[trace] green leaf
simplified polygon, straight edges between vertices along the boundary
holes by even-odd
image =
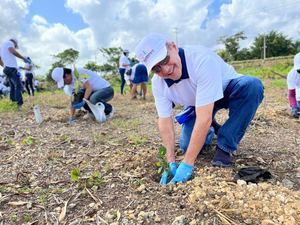
[[[73,182],[78,182],[80,177],[80,172],[79,168],[75,168],[71,170],[71,175],[70,173],[71,179]]]
[[[156,168],[157,167],[161,167],[161,163],[158,161],[156,162],[155,163]]]
[[[165,156],[166,154],[166,148],[164,146],[160,146],[159,151],[159,155],[161,156]]]

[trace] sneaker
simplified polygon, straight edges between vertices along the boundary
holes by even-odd
[[[211,162],[213,166],[224,167],[231,167],[233,165],[232,158],[231,154],[226,152],[222,150],[217,146],[216,147],[216,152],[212,161]]]
[[[107,119],[111,119],[114,115],[115,111],[113,106],[112,109],[112,110],[107,116],[106,115]]]

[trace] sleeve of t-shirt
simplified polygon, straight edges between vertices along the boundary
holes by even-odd
[[[155,82],[153,79],[152,82],[152,90],[155,101],[155,105],[157,110],[158,116],[161,118],[166,118],[172,116],[172,102],[164,96],[163,91],[164,90],[161,83],[159,82]]]
[[[223,97],[222,79],[221,66],[217,58],[212,55],[208,55],[207,57],[199,62],[196,61],[194,65],[196,77],[196,83],[197,87],[196,92],[196,104],[195,102],[196,107],[207,105],[215,102]]]
[[[289,90],[294,89],[296,89],[296,85],[295,78],[293,71],[290,71],[287,77],[287,82],[288,88]]]

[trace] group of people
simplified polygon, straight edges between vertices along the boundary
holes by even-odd
[[[166,157],[170,167],[164,172],[160,183],[164,186],[167,182],[167,177],[171,177],[170,184],[188,181],[192,176],[196,159],[205,144],[209,144],[216,135],[217,142],[211,164],[220,167],[229,167],[233,165],[233,156],[237,149],[239,144],[264,97],[264,87],[260,79],[252,76],[239,74],[217,54],[211,50],[202,46],[194,46],[181,48],[173,41],[160,34],[150,34],[143,38],[136,46],[135,53],[139,63],[131,67],[128,57],[129,51],[124,50],[119,62],[120,66],[119,71],[121,78],[120,93],[124,94],[126,72],[132,85],[130,94],[133,99],[136,95],[136,86],[140,83],[145,98],[147,90],[146,86],[148,79],[148,74],[153,73],[152,84],[152,91],[158,116],[158,127],[163,144],[167,150]],[[109,82],[91,71],[83,68],[67,68],[57,67],[52,72],[52,77],[56,82],[59,88],[63,88],[68,95],[73,96],[70,108],[70,123],[75,121],[74,114],[76,109],[85,108],[91,115],[92,113],[87,102],[94,104],[101,102],[104,106],[104,112],[107,117],[112,116],[114,109],[108,102],[114,97],[114,91]],[[300,52],[294,58],[294,67],[288,75],[288,95],[293,117],[300,116],[300,103],[295,91],[300,88]],[[175,158],[175,143],[174,118],[181,125],[180,148],[185,157],[178,165]],[[11,58],[4,58],[5,67],[4,71],[8,76],[13,87],[19,85],[16,81],[16,62]],[[13,39],[6,43],[8,51],[1,50],[2,55],[10,53],[26,61],[29,60],[16,52],[17,42]],[[216,122],[215,117],[220,109],[228,109],[228,118],[222,125]],[[177,105],[183,106],[183,111],[174,117],[173,108]],[[22,99],[18,91],[12,98],[22,105]]]
[[[128,50],[124,50],[119,60],[119,72],[121,79],[121,84],[120,91],[122,95],[124,94],[124,90],[126,82],[129,85],[131,94],[131,99],[136,99],[138,95],[141,95],[144,100],[146,99],[147,89],[148,78],[148,74],[147,69],[145,65],[141,63],[138,63],[132,66],[130,61],[128,57],[129,56],[129,52]],[[139,93],[137,89],[137,88],[140,84],[141,88]]]

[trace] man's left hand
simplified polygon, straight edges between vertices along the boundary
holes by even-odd
[[[193,166],[188,164],[184,162],[181,162],[179,166],[176,171],[175,175],[171,181],[170,180],[170,184],[180,183],[184,183],[190,179],[192,175],[193,167]]]
[[[84,106],[85,102],[83,101],[80,102],[75,104],[72,104],[72,107],[75,109],[79,109]]]

